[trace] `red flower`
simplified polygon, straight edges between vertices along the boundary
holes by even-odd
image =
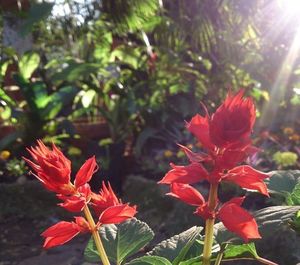
[[[61,245],[69,241],[73,238],[80,233],[88,232],[91,230],[87,221],[82,217],[75,217],[75,222],[68,222],[62,221],[52,226],[42,233],[42,236],[45,237],[45,241],[43,246],[46,250],[55,246]]]
[[[92,193],[92,197],[91,200],[93,208],[97,216],[100,216],[103,211],[108,208],[112,206],[120,205],[122,203],[121,202],[117,197],[111,187],[110,183],[106,186],[104,180],[102,183],[102,188],[99,192],[99,194]]]
[[[96,214],[99,218],[98,226],[102,224],[117,224],[125,220],[133,217],[136,213],[136,206],[130,206],[127,204],[123,204],[120,199],[118,199],[111,187],[109,183],[108,183],[107,187],[103,181],[102,184],[102,188],[98,194],[92,193],[92,197],[91,199],[93,208]]]
[[[164,177],[160,182],[157,183],[162,184],[170,184],[175,182],[177,183],[181,183],[190,184],[194,183],[207,179],[208,175],[207,171],[206,170],[201,164],[197,163],[191,163],[190,165],[186,166],[177,166],[172,163],[170,164],[172,168]]]
[[[264,183],[264,179],[269,177],[269,175],[254,169],[252,167],[245,165],[241,166],[238,166],[228,171],[226,175],[222,177],[223,180],[233,182],[243,188],[245,188],[255,190],[267,196],[269,196],[269,195],[266,184]]]
[[[240,207],[245,197],[238,197],[231,200],[225,203],[218,212],[217,216],[223,223],[226,228],[230,231],[238,235],[243,238],[246,243],[251,239],[257,239],[261,237],[258,231],[258,227],[256,222],[252,215]]]
[[[57,204],[60,206],[71,212],[79,212],[83,210],[83,209],[89,202],[91,198],[91,190],[89,184],[85,184],[85,185],[79,187],[74,195],[68,196],[67,196],[60,194],[57,195],[58,198],[64,201],[63,203]]]
[[[253,126],[256,118],[255,107],[251,98],[243,98],[244,91],[240,90],[234,97],[229,93],[225,101],[217,110],[212,116],[209,126],[209,132],[210,138],[213,143],[220,148],[225,148],[230,146],[234,144],[242,145],[249,137],[252,131]]]
[[[136,210],[136,206],[130,206],[127,204],[119,204],[121,205],[112,206],[104,210],[99,217],[99,221],[97,225],[108,224],[117,224],[122,222],[133,217],[137,212]]]
[[[96,163],[95,156],[93,156],[84,163],[77,173],[75,179],[74,183],[76,188],[77,188],[89,182],[93,174],[98,170],[98,166]]]
[[[56,144],[52,144],[52,150],[48,149],[42,142],[41,140],[37,140],[38,146],[34,147],[28,148],[27,149],[36,163],[34,163],[27,158],[23,158],[31,167],[35,171],[36,175],[35,175],[44,185],[48,190],[63,194],[70,194],[74,192],[74,188],[70,182],[71,163],[55,145]]]
[[[191,186],[187,184],[177,183],[172,183],[170,187],[171,188],[171,192],[166,194],[172,196],[190,205],[197,206],[201,205],[205,203],[205,199],[203,197],[196,189]]]

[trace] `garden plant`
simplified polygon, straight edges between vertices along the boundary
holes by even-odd
[[[194,152],[188,148],[179,144],[189,159],[189,164],[185,166],[171,164],[172,168],[158,184],[169,184],[171,191],[167,194],[197,208],[194,213],[205,220],[205,228],[204,235],[199,235],[202,228],[198,227],[191,228],[185,236],[186,243],[177,247],[174,259],[169,258],[169,252],[174,252],[173,244],[163,243],[159,244],[144,256],[130,260],[126,258],[136,253],[152,239],[153,233],[146,224],[133,218],[136,213],[136,206],[131,206],[117,198],[109,183],[103,183],[99,193],[92,192],[88,183],[98,167],[94,156],[87,160],[76,174],[73,184],[70,179],[71,171],[71,163],[53,143],[52,150],[48,148],[39,139],[36,147],[27,148],[34,162],[27,158],[23,158],[33,170],[35,177],[49,190],[56,193],[58,198],[63,201],[57,205],[69,211],[76,213],[75,222],[62,221],[52,226],[41,234],[45,239],[43,247],[47,249],[53,247],[64,244],[80,233],[92,233],[92,238],[85,252],[87,259],[95,262],[99,257],[103,265],[114,264],[147,264],[200,264],[207,265],[213,262],[217,265],[226,259],[230,260],[242,258],[252,259],[265,264],[277,264],[259,256],[256,252],[253,241],[261,238],[258,226],[253,216],[241,207],[245,197],[235,197],[225,202],[220,202],[218,195],[218,188],[221,182],[232,182],[243,188],[260,192],[265,196],[269,196],[268,190],[264,180],[273,176],[259,171],[243,163],[248,156],[260,151],[252,145],[251,135],[256,116],[255,107],[252,99],[244,96],[244,91],[242,90],[235,94],[229,92],[225,100],[211,116],[203,105],[205,116],[197,114],[186,124],[186,128],[194,135],[201,144],[205,152]],[[244,244],[236,244],[234,240],[227,240],[221,243],[214,236],[214,224],[218,218],[228,230],[244,240]],[[209,182],[209,192],[206,199],[191,185],[203,181]],[[91,212],[92,207],[96,222]],[[83,216],[77,214],[82,212]]]

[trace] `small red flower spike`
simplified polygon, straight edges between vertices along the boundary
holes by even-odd
[[[99,192],[99,194],[92,193],[91,201],[92,205],[93,208],[97,216],[100,216],[103,211],[108,208],[112,206],[114,206],[122,204],[120,200],[117,197],[111,187],[110,183],[106,184],[108,185],[106,187],[104,180],[102,183],[102,188]]]
[[[52,226],[42,233],[42,236],[45,237],[45,241],[43,246],[46,250],[47,249],[60,245],[62,245],[70,240],[80,233],[83,233],[88,232],[91,230],[87,221],[82,217],[75,217],[75,222],[70,222],[62,221]]]
[[[237,197],[225,203],[218,212],[217,216],[223,223],[226,228],[230,231],[238,235],[243,238],[246,243],[251,239],[257,239],[261,238],[261,237],[258,231],[258,227],[256,222],[252,215],[247,212],[247,211],[240,207],[245,197]]]
[[[207,171],[206,170],[201,164],[197,163],[192,163],[187,166],[177,166],[172,163],[170,164],[172,168],[164,177],[160,182],[157,183],[162,184],[170,184],[175,182],[178,183],[191,184],[207,179],[208,175]]]
[[[71,163],[55,145],[56,144],[52,144],[52,150],[48,149],[41,140],[37,140],[38,145],[35,147],[27,148],[28,152],[29,152],[36,163],[34,163],[27,158],[23,158],[28,164],[35,172],[36,178],[40,180],[47,189],[54,192],[67,195],[74,193],[74,186],[70,183]]]

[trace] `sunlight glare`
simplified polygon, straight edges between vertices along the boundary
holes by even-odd
[[[300,0],[278,0],[279,7],[285,12],[288,14],[286,15],[299,15],[300,13]]]

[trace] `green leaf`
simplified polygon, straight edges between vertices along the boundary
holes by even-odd
[[[254,212],[254,217],[258,225],[259,231],[262,237],[263,238],[272,237],[277,230],[281,227],[288,224],[288,223],[293,217],[296,212],[300,210],[300,206],[275,206],[271,207],[268,207],[258,211]],[[220,244],[227,242],[242,243],[242,240],[232,233],[225,228],[223,224],[220,222],[214,225],[216,241]]]
[[[293,206],[300,205],[300,183],[298,183],[295,187],[293,191],[289,194],[288,193],[287,200],[287,204],[291,206]]]
[[[195,253],[189,253],[189,252],[195,244],[200,244],[196,241],[197,237],[200,238],[200,233],[203,228],[195,226],[181,233],[159,243],[152,251],[147,254],[151,255],[155,255],[164,257],[171,261],[173,265],[178,264],[182,261],[189,258],[193,257],[199,253],[197,246]]]
[[[60,72],[57,73],[52,76],[53,81],[59,82],[67,80],[67,81],[72,82],[73,82],[80,79],[80,78],[88,76],[92,73],[96,73],[100,70],[100,65],[93,63],[78,63],[73,61],[68,63],[70,64]]]
[[[93,99],[96,95],[96,91],[91,89],[86,91],[85,91],[83,95],[82,96],[81,101],[84,108],[88,108],[91,104]]]
[[[251,258],[256,259],[259,257],[256,251],[255,244],[253,243],[248,243],[250,244],[234,245],[228,245],[224,252],[224,254],[223,259],[242,258]]]
[[[292,192],[292,191],[298,182],[300,182],[300,170],[289,170],[285,171],[274,171],[270,173],[272,174],[270,178],[271,179],[266,180],[267,185],[269,190],[280,193],[287,192]]]
[[[154,235],[153,231],[149,227],[146,223],[140,221],[135,218],[133,218],[117,225],[112,224],[101,227],[99,233],[105,249],[107,254],[110,261],[120,265],[125,259],[134,254],[135,254],[149,242],[153,239]],[[84,253],[85,259],[90,262],[99,262],[99,258],[93,238],[91,238]]]
[[[16,106],[16,102],[9,96],[7,94],[1,87],[0,89],[0,99],[4,101],[8,104],[12,106]]]
[[[32,29],[35,23],[37,23],[43,20],[49,16],[52,10],[53,4],[48,2],[43,2],[39,3],[32,3],[29,11],[28,16],[25,20],[21,28],[20,33],[21,36],[24,36],[29,33]]]
[[[172,265],[172,263],[165,258],[157,256],[144,256],[133,260],[128,263],[125,264],[128,265],[154,265],[152,264],[159,265]]]
[[[19,63],[18,63],[21,76],[25,79],[26,79],[30,78],[32,74],[36,69],[38,66],[40,62],[40,57],[37,53],[33,52],[26,52],[19,61]]]

